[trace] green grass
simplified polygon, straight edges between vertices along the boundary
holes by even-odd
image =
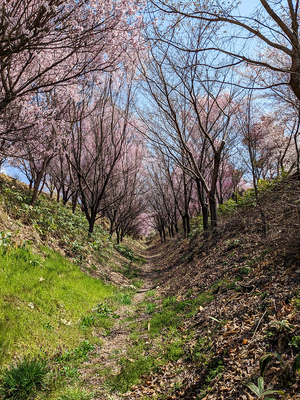
[[[126,264],[121,268],[119,270],[120,274],[121,273],[129,279],[134,279],[140,277],[141,273],[141,270],[138,268],[134,266],[132,262]]]
[[[188,292],[187,299],[180,301],[175,297],[166,297],[160,304],[155,302],[157,299],[155,291],[151,290],[147,294],[144,301],[139,306],[142,311],[149,315],[149,319],[141,324],[137,322],[131,324],[131,331],[130,338],[133,344],[128,348],[126,356],[121,359],[119,363],[122,371],[117,375],[108,377],[106,383],[112,391],[126,392],[131,386],[137,384],[142,380],[143,376],[147,376],[151,372],[157,371],[161,366],[170,362],[175,362],[182,358],[193,360],[195,361],[200,359],[200,354],[195,355],[188,354],[184,344],[191,338],[192,332],[186,331],[182,328],[183,322],[187,317],[191,317],[199,310],[199,306],[210,302],[214,297],[210,290],[202,293],[192,299],[192,292]],[[201,343],[197,351],[198,353],[207,351],[208,347]],[[148,339],[144,338],[146,332]]]
[[[80,322],[91,313],[92,308],[113,294],[113,288],[96,279],[88,276],[79,270],[78,266],[74,265],[59,254],[45,248],[41,248],[41,254],[35,254],[28,245],[17,248],[0,248],[0,344],[1,348],[0,361],[5,364],[14,357],[29,354],[54,354],[59,347],[70,348],[76,347],[80,342],[87,339],[93,340],[91,328],[83,329]]]
[[[79,363],[87,360],[87,357],[88,353],[94,349],[94,346],[86,340],[85,339],[78,347],[71,350],[67,350],[63,352],[60,352],[54,356],[55,361],[59,363],[64,363],[72,361],[75,362]]]
[[[126,392],[131,386],[139,382],[141,377],[145,374],[147,374],[151,371],[157,370],[159,366],[159,361],[154,358],[149,356],[139,355],[133,360],[123,357],[120,362],[121,367],[121,371],[118,375],[112,376],[108,378],[107,383],[110,387],[112,391]]]
[[[227,215],[232,213],[239,207],[252,207],[257,204],[257,200],[254,188],[249,188],[241,195],[237,195],[237,202],[232,199],[227,200],[223,204],[218,207],[218,212],[222,215]],[[257,189],[258,195],[261,198],[273,188],[276,183],[280,182],[284,176],[282,176],[270,182],[265,180],[259,180]]]
[[[84,215],[79,209],[73,215],[68,204],[64,206],[45,195],[40,196],[34,205],[30,205],[31,197],[30,190],[16,181],[0,176],[0,210],[1,218],[9,218],[15,222],[11,232],[0,232],[0,363],[0,374],[14,369],[14,359],[37,359],[41,357],[46,360],[49,371],[45,389],[33,395],[45,400],[87,400],[94,396],[91,392],[83,390],[80,370],[95,346],[101,345],[100,334],[107,335],[119,316],[115,310],[121,305],[130,305],[137,287],[142,285],[139,267],[146,261],[125,244],[115,245],[107,231],[100,225],[96,224],[94,234],[88,238],[88,225]],[[130,280],[132,285],[118,291],[112,285],[108,285],[83,273],[78,266],[87,271],[93,272],[99,270],[99,264],[110,263],[112,258],[118,252],[128,260],[120,272]],[[27,227],[31,237],[39,237],[39,243],[53,243],[53,247],[63,249],[68,259],[56,252],[28,241],[26,235]],[[84,262],[88,257],[94,263],[89,266]],[[95,335],[95,327],[99,334]],[[36,232],[31,234],[32,229]]]
[[[31,205],[31,200],[32,192],[24,185],[15,180],[6,179],[0,176],[0,204],[4,213],[14,220],[22,224],[32,226],[39,235],[42,240],[56,241],[59,246],[63,248],[68,255],[74,257],[80,263],[84,260],[87,255],[93,253],[100,263],[108,259],[112,252],[113,248],[113,244],[109,233],[100,225],[96,223],[94,233],[88,239],[88,224],[84,214],[79,209],[73,214],[69,204],[65,206],[43,194],[40,195],[34,205]],[[16,231],[7,238],[18,243],[23,239],[18,236],[20,232]],[[2,242],[0,237],[0,244]]]
[[[37,391],[43,388],[46,374],[48,373],[48,369],[45,360],[37,358],[29,359],[25,358],[19,360],[17,363],[6,369],[2,372],[0,380],[0,394],[2,399],[21,400],[26,400]]]
[[[145,258],[139,255],[134,254],[133,250],[124,244],[115,244],[114,247],[117,251],[125,257],[131,262],[133,262],[141,265],[145,263],[147,263],[146,262]]]
[[[130,280],[131,284],[137,288],[138,288],[142,287],[144,283],[142,279],[140,278],[141,274],[141,269],[134,265],[135,264],[142,265],[140,264],[144,263],[144,259],[142,260],[138,257],[133,259],[135,260],[128,262],[120,268],[117,268],[116,270]]]
[[[72,387],[67,389],[55,400],[88,400],[92,399],[93,395],[93,393],[86,390],[84,390],[74,387]]]
[[[149,305],[152,303],[146,304],[146,312],[150,308],[152,317],[150,321],[150,333],[156,335],[160,332],[164,330],[173,328],[177,329],[180,325],[184,317],[192,317],[197,311],[199,307],[206,303],[210,302],[213,298],[213,294],[209,291],[200,294],[194,299],[189,298],[186,300],[179,301],[174,297],[168,297],[163,300],[161,309],[154,313],[153,306]]]
[[[114,301],[119,304],[124,305],[130,305],[132,301],[132,297],[133,293],[126,293],[118,292],[113,298]]]

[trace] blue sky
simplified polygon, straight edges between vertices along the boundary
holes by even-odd
[[[253,11],[258,4],[260,4],[260,1],[258,0],[242,0],[241,4],[240,4],[239,8],[241,12],[241,14],[248,15]]]

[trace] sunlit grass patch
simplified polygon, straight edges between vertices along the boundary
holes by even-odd
[[[27,354],[50,353],[55,353],[60,346],[67,348],[76,347],[79,342],[91,336],[91,329],[82,329],[80,322],[90,311],[106,297],[112,295],[113,291],[112,287],[81,272],[78,267],[65,259],[59,254],[45,248],[40,249],[42,254],[38,255],[33,253],[29,246],[17,248],[0,249],[0,344],[1,348],[0,358],[2,362],[6,362],[13,357]]]
[[[196,298],[189,298],[186,300],[178,300],[175,296],[167,297],[162,301],[162,305],[160,309],[155,310],[154,306],[149,303],[146,310],[150,313],[152,317],[149,323],[150,334],[156,335],[163,331],[167,329],[178,328],[180,325],[183,317],[191,317],[197,312],[199,307],[206,303],[209,303],[214,297],[210,291],[199,294]],[[150,312],[148,311],[150,306]]]
[[[80,389],[75,387],[71,387],[67,389],[55,400],[89,400],[93,398],[93,393],[83,389]]]
[[[0,179],[0,205],[6,219],[8,215],[11,220],[17,221],[21,228],[22,225],[29,226],[34,230],[41,241],[54,242],[64,249],[68,256],[74,257],[80,265],[88,255],[93,254],[98,263],[108,259],[112,253],[113,247],[113,243],[109,234],[100,224],[96,224],[94,233],[88,238],[88,223],[84,215],[79,208],[73,213],[70,204],[63,205],[45,194],[41,194],[32,206],[31,201],[32,193],[26,186],[15,180],[4,178],[1,174]],[[10,240],[18,243],[23,241],[24,238],[19,236],[19,231],[15,230],[12,234],[4,232],[4,238],[0,236],[0,246],[9,244]]]
[[[157,370],[159,366],[159,361],[153,357],[141,355],[136,355],[135,360],[130,359],[123,357],[120,361],[121,371],[118,375],[112,376],[108,378],[107,383],[112,391],[116,391],[125,392],[133,385],[138,383],[143,375],[147,374],[151,371]]]
[[[143,379],[151,373],[157,371],[164,365],[177,362],[179,360],[192,360],[192,354],[189,354],[186,345],[187,341],[191,339],[194,332],[185,327],[184,323],[187,317],[191,317],[199,311],[199,307],[208,303],[213,300],[214,296],[211,289],[192,297],[193,293],[189,293],[185,298],[172,296],[161,299],[156,294],[154,290],[148,292],[143,302],[139,304],[139,309],[150,317],[142,322],[131,323],[131,334],[130,332],[131,345],[128,349],[126,355],[119,360],[119,365],[122,369],[118,375],[108,377],[106,382],[112,391],[126,392],[133,385],[143,382]],[[203,349],[199,347],[199,354],[193,358],[198,359],[202,354]]]

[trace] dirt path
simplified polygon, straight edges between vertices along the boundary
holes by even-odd
[[[84,364],[80,372],[87,387],[95,392],[94,400],[118,400],[124,398],[114,393],[109,393],[104,384],[107,375],[117,375],[120,371],[120,366],[117,361],[123,356],[125,356],[130,345],[130,323],[144,320],[147,316],[138,314],[137,307],[145,298],[146,294],[151,290],[155,289],[157,284],[158,272],[155,268],[155,259],[161,255],[148,253],[144,256],[147,261],[142,267],[141,278],[144,282],[143,286],[139,289],[133,297],[130,305],[121,305],[116,312],[120,318],[116,320],[115,324],[109,335],[105,337],[97,332],[95,332],[95,336],[101,337],[102,344],[97,346],[91,356],[90,360]],[[134,316],[132,321],[128,320],[128,316]],[[103,374],[103,369],[108,372]]]

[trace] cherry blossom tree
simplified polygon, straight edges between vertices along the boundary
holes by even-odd
[[[65,90],[77,102],[78,88],[86,81],[91,87],[104,79],[105,73],[114,73],[116,80],[118,74],[134,70],[144,47],[142,35],[143,23],[142,12],[144,5],[143,1],[129,0],[108,0],[104,2],[96,0],[0,0],[1,13],[0,36],[0,159],[4,160],[7,156],[14,155],[13,145],[19,141],[27,142],[32,135],[42,128],[38,100],[46,97],[55,90]],[[47,126],[53,126],[57,123],[54,111],[52,122],[48,117]]]
[[[238,165],[234,165],[234,160],[236,163],[236,156],[235,160],[231,157],[225,157],[221,163],[216,194],[217,194],[218,204],[223,204],[223,202],[231,198],[237,201],[238,195],[243,191],[244,187],[244,182],[243,178],[245,171],[242,167],[238,167]]]
[[[27,96],[38,90],[47,90],[53,86],[72,83],[76,78],[99,71],[115,70],[121,63],[128,68],[135,63],[137,52],[142,44],[141,36],[142,18],[140,12],[143,6],[143,2],[132,0],[121,1],[115,0],[98,1],[74,0],[3,0],[0,2],[1,10],[0,46],[1,73],[0,78],[0,112],[16,99],[21,98],[27,101]]]
[[[163,240],[165,240],[165,229],[167,229],[170,237],[174,237],[174,229],[178,232],[178,219],[179,215],[168,176],[167,177],[161,164],[150,166],[148,170],[149,174],[149,194],[148,192],[149,203],[151,207],[152,215],[152,219],[156,225],[155,224],[155,229],[159,231]]]
[[[71,132],[71,144],[69,152],[67,155],[71,169],[74,173],[73,182],[77,182],[81,206],[85,214],[89,224],[89,235],[93,232],[96,220],[100,218],[100,214],[103,209],[103,200],[106,195],[109,184],[117,172],[117,164],[123,157],[127,140],[130,132],[128,122],[131,104],[131,83],[124,80],[118,83],[113,83],[112,76],[107,76],[106,79],[96,92],[96,97],[88,105],[85,99],[79,104],[74,106],[74,119],[76,121]]]
[[[296,167],[295,166],[296,170],[299,174],[300,170],[300,111],[300,102],[293,94],[291,90],[287,87],[273,87],[269,97],[272,103],[272,109],[276,116],[277,124],[281,124],[285,131],[285,136],[289,137],[294,147],[294,159]],[[289,145],[289,152],[291,152],[291,148]]]
[[[181,216],[184,237],[187,238],[191,230],[190,223],[190,219],[193,215],[193,211],[191,210],[192,198],[195,189],[194,180],[186,173],[185,169],[180,168],[171,158],[162,153],[156,155],[157,159],[156,164],[157,164],[156,169],[159,168],[160,174],[164,174],[162,178],[158,179],[158,171],[153,170],[152,174],[154,175],[153,183],[160,187],[161,196],[164,200],[165,206],[167,213],[169,222],[169,230],[170,236],[174,236],[174,229],[177,234],[178,232],[178,217]],[[160,185],[160,181],[165,182],[165,194],[164,191],[164,186]],[[167,208],[168,201],[171,203]]]
[[[66,125],[66,109],[69,103],[69,99],[62,90],[53,90],[43,95],[37,94],[31,98],[31,102],[28,106],[31,122],[29,127],[27,128],[22,141],[18,141],[13,145],[14,156],[13,160],[15,165],[19,163],[32,186],[33,183],[32,205],[37,198],[42,180],[45,178],[46,172],[50,162],[58,153],[63,138]]]
[[[265,113],[261,111],[260,103],[255,102],[251,95],[243,101],[236,119],[236,127],[240,136],[240,154],[242,158],[244,167],[248,173],[252,175],[252,182],[254,189],[257,195],[258,181],[261,179],[273,179],[281,174],[281,171],[291,172],[296,164],[296,159],[295,150],[293,144],[293,135],[287,132],[287,122],[284,115],[280,117],[276,112],[270,113]]]
[[[140,216],[145,210],[144,191],[145,193],[143,171],[144,170],[143,163],[144,150],[143,141],[137,135],[133,135],[124,148],[123,156],[117,164],[115,173],[107,188],[106,194],[103,199],[103,213],[110,221],[110,234],[116,233],[117,237],[117,242],[123,241],[125,235],[137,233],[140,222]]]
[[[63,205],[66,205],[71,198],[72,202],[72,210],[74,214],[78,200],[78,193],[77,184],[75,176],[75,171],[71,172],[70,170],[70,166],[67,160],[66,153],[68,153],[70,145],[69,141],[72,135],[66,135],[63,140],[57,154],[51,161],[48,169],[47,170],[46,185],[50,191],[55,189],[57,194],[57,201],[59,201],[61,196]]]

